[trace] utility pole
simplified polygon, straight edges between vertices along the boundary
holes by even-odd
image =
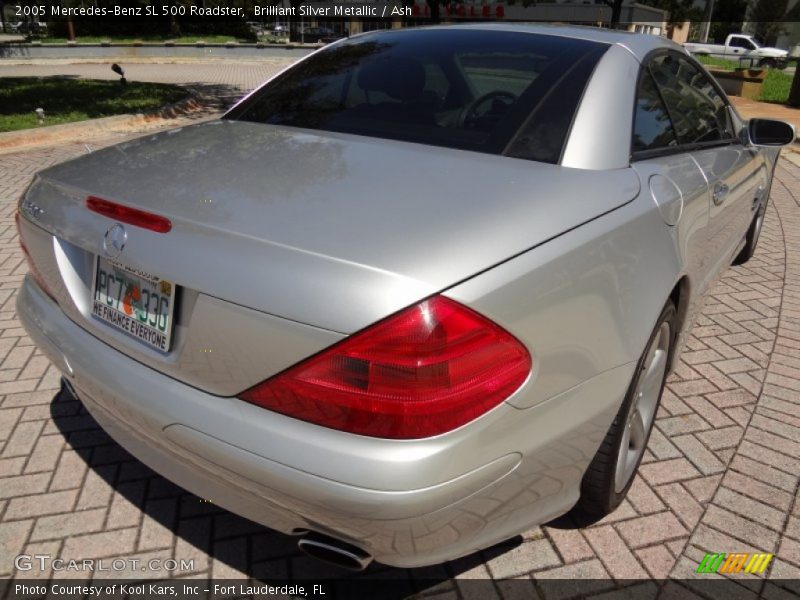
[[[796,107],[800,106],[800,68],[796,68],[795,74],[794,74],[787,103],[791,107]]]
[[[710,30],[710,25],[714,7],[714,0],[706,0],[706,4],[704,12],[703,19],[701,27],[700,43],[707,43]]]
[[[617,28],[619,24],[621,13],[622,4],[623,0],[606,0],[606,4],[610,5],[612,9],[611,19],[610,24],[610,28],[613,29]]]

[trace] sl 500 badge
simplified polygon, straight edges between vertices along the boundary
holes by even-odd
[[[21,206],[21,210],[24,214],[32,219],[37,220],[45,213],[45,210],[36,204],[28,200],[22,202]]]

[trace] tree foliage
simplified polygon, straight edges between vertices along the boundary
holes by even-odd
[[[729,34],[742,32],[743,23],[748,4],[748,0],[725,0],[715,4],[710,27],[710,39],[717,43],[723,43]]]
[[[787,16],[788,10],[788,0],[757,0],[749,16],[748,20],[754,24],[756,37],[767,45],[772,45],[776,43],[777,39],[785,30],[784,22]]]
[[[670,26],[680,25],[691,18],[696,16],[697,11],[694,7],[694,0],[639,0],[639,3],[655,7],[667,11],[667,24]]]

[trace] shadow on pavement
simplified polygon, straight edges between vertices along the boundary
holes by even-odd
[[[243,92],[241,88],[235,86],[224,84],[214,84],[202,82],[190,82],[192,83],[178,84],[189,90],[194,95],[207,111],[212,112],[221,112],[226,110],[232,106],[249,92]]]
[[[582,529],[593,525],[602,519],[605,515],[593,515],[573,510],[545,524],[548,527],[561,530],[567,530]]]

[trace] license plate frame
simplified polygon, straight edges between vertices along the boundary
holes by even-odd
[[[115,260],[95,255],[92,288],[92,317],[111,327],[132,337],[149,349],[166,355],[170,351],[174,332],[174,315],[177,286],[161,277],[126,265]]]

